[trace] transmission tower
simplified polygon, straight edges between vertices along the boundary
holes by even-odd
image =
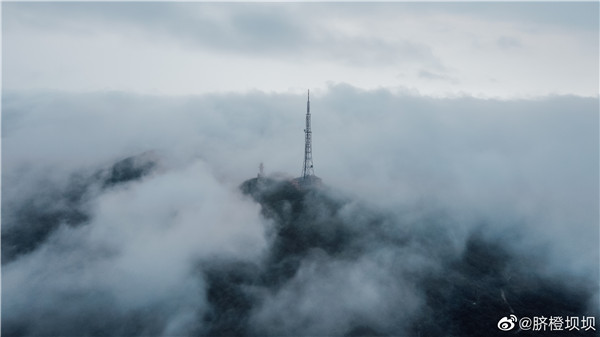
[[[303,169],[302,173],[302,177],[305,181],[309,177],[313,176],[314,172],[312,156],[312,143],[311,126],[310,103],[310,94],[308,90],[307,108],[306,121],[306,128],[304,129],[305,135],[305,151]]]

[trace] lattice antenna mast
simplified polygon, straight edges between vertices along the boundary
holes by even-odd
[[[312,156],[312,139],[311,126],[310,103],[310,92],[308,91],[307,107],[306,122],[306,127],[304,131],[305,133],[305,151],[304,162],[303,167],[302,178],[305,179],[310,176],[314,176],[314,172]]]

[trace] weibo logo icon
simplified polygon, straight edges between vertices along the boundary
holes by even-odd
[[[504,317],[500,319],[497,325],[500,330],[504,331],[508,331],[514,328],[517,321],[517,317],[512,314],[508,317]]]

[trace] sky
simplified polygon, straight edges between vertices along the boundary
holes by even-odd
[[[79,92],[102,90],[112,90],[142,93],[179,95],[234,91],[301,92],[308,88],[324,90],[332,83],[346,83],[362,89],[384,88],[441,97],[465,95],[492,98],[533,97],[554,94],[571,94],[589,97],[598,96],[598,4],[594,2],[500,3],[239,3],[228,4],[212,3],[14,3],[3,5],[3,88],[8,89],[52,89]]]
[[[510,315],[590,315],[600,322],[599,133],[599,3],[266,3],[4,2],[2,10],[2,334],[14,336],[64,335],[177,336],[220,335],[292,336],[397,335],[496,335],[498,319]],[[240,186],[256,176],[263,162],[266,176],[283,182],[301,175],[307,93],[310,88],[314,170],[326,185],[322,191],[273,204],[243,194]],[[256,195],[278,192],[267,187]]]

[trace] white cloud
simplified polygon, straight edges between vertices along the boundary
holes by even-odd
[[[122,90],[149,93],[190,94],[207,92],[260,90],[282,92],[299,88],[326,88],[328,81],[349,83],[360,88],[413,88],[424,94],[436,96],[466,94],[490,97],[522,97],[555,94],[598,95],[598,31],[569,23],[569,10],[563,10],[565,19],[552,21],[531,13],[532,20],[526,19],[532,8],[508,4],[504,6],[480,4],[366,4],[166,4],[162,3],[58,4],[11,4],[4,9],[4,87],[11,89],[47,88],[74,91],[103,90]],[[397,78],[397,73],[416,74],[422,69],[453,77],[458,80],[435,83],[415,76]],[[538,11],[561,19],[553,4],[536,4]],[[498,43],[509,38],[520,43],[521,48],[499,48]],[[575,4],[566,8],[580,11],[595,4]]]
[[[238,184],[257,173],[258,163],[264,162],[268,174],[280,172],[292,177],[299,175],[302,162],[305,95],[252,93],[178,97],[104,93],[85,94],[4,92],[3,131],[3,250],[34,240],[32,250],[11,257],[3,266],[3,326],[32,335],[41,333],[72,334],[97,330],[126,335],[192,334],[203,330],[205,314],[221,303],[209,300],[210,287],[204,283],[205,263],[230,259],[259,265],[272,237],[264,235],[266,222],[260,215],[258,205],[238,193]],[[364,323],[384,331],[403,331],[424,305],[420,287],[411,287],[410,275],[437,271],[437,255],[448,250],[459,257],[474,229],[482,227],[485,233],[521,256],[530,256],[532,251],[545,251],[544,261],[535,272],[596,281],[598,264],[598,120],[596,99],[569,96],[507,101],[468,98],[440,99],[396,93],[386,90],[366,91],[343,84],[312,92],[313,151],[316,174],[330,187],[354,201],[335,214],[370,248],[358,258],[305,259],[299,273],[277,291],[261,288],[243,290],[262,300],[247,314],[259,328],[277,334],[293,331],[311,335],[353,329],[350,318],[358,315]],[[139,180],[103,189],[92,173],[128,155],[151,150],[160,161],[158,169]],[[361,203],[388,217],[381,237],[392,242],[376,246],[361,226],[369,223],[370,210],[352,208]],[[79,210],[88,216],[81,225],[69,225],[60,211]],[[93,186],[75,203],[69,185],[85,181]],[[39,231],[27,236],[31,226],[53,222],[59,220],[47,235]],[[286,313],[314,322],[306,327],[298,322],[276,323]],[[392,323],[384,314],[401,307],[402,320]],[[312,311],[329,303],[331,321]],[[307,295],[295,308],[284,310],[296,294]],[[325,204],[306,207],[327,212]],[[404,242],[398,230],[415,239]],[[98,311],[107,323],[98,327]],[[69,308],[55,312],[58,302]],[[63,325],[76,317],[79,324]],[[323,231],[332,238],[340,233]]]
[[[349,202],[335,216],[369,248],[354,259],[311,251],[294,276],[278,288],[241,283],[242,291],[235,300],[259,300],[245,315],[260,333],[342,334],[354,328],[353,316],[381,331],[411,331],[410,320],[427,306],[421,286],[409,280],[420,273],[440,273],[440,254],[449,251],[459,258],[478,229],[518,256],[539,258],[535,277],[548,273],[559,279],[598,280],[598,17],[585,14],[599,4],[451,4],[383,3],[378,4],[50,3],[7,3],[3,5],[2,197],[3,252],[19,244],[32,246],[3,261],[3,333],[45,334],[180,335],[206,333],[208,315],[220,305],[211,295],[210,265],[229,267],[220,260],[235,260],[234,271],[267,267],[263,255],[273,238],[264,232],[271,224],[259,214],[260,207],[238,192],[239,183],[256,175],[259,162],[264,162],[267,174],[298,176],[302,165],[305,89],[311,88],[313,120],[313,151],[316,174]],[[147,151],[160,160],[157,169],[138,180],[105,189],[95,172],[106,172],[115,161]],[[384,215],[382,239],[402,242],[374,244],[362,225],[370,223],[370,212]],[[79,225],[70,224],[68,216],[80,216],[84,216]],[[597,294],[597,289],[587,285],[581,294]],[[285,314],[304,319],[285,322]],[[324,232],[332,237],[339,234],[327,227]],[[324,213],[325,205],[311,205]],[[324,316],[317,308],[331,308]],[[36,225],[51,225],[26,232]]]

